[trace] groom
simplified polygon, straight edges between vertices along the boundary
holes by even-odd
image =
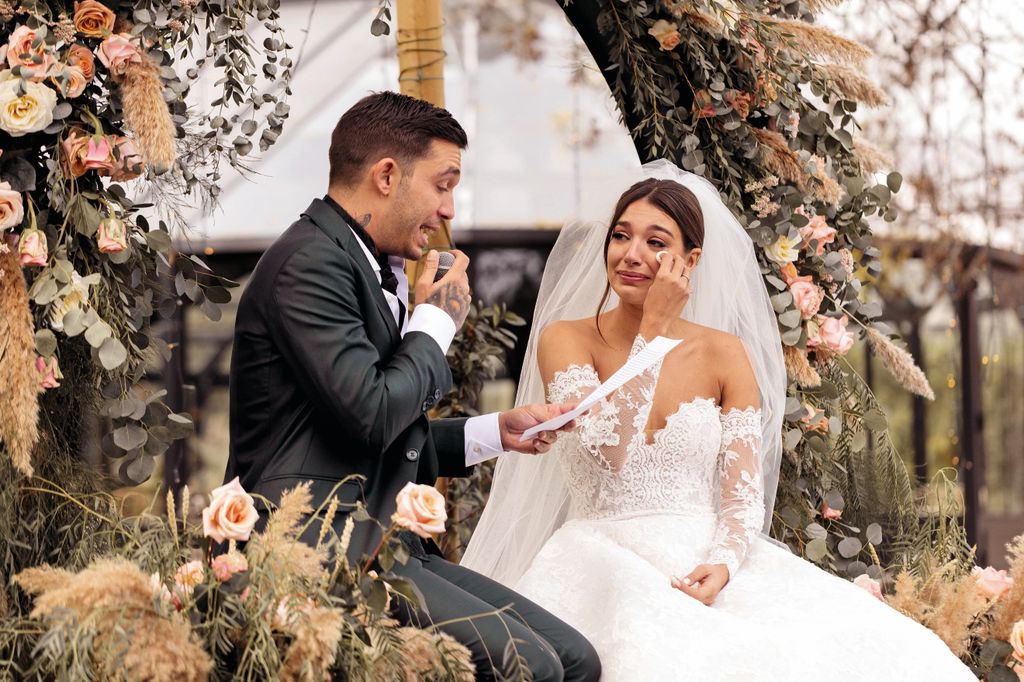
[[[468,258],[456,250],[454,266],[436,284],[437,252],[428,253],[423,274],[414,284],[414,308],[407,312],[408,286],[402,267],[406,259],[419,260],[431,234],[454,215],[453,193],[461,174],[461,150],[468,144],[464,130],[447,111],[420,100],[386,91],[365,97],[340,117],[331,139],[328,195],[314,201],[263,255],[241,297],[236,320],[231,372],[230,453],[225,480],[239,476],[243,487],[276,503],[283,491],[310,480],[316,506],[347,476],[358,475],[363,479],[342,485],[338,491],[342,504],[362,500],[371,516],[386,522],[395,510],[395,495],[408,481],[432,484],[438,476],[464,476],[479,462],[510,448],[530,453],[545,453],[556,435],[548,432],[520,444],[524,430],[560,413],[566,406],[535,405],[469,419],[428,420],[425,413],[451,388],[452,377],[444,355],[469,310]],[[413,557],[393,570],[416,584],[424,596],[425,608],[395,614],[400,620],[426,626],[434,623],[471,649],[479,680],[510,675],[504,665],[525,661],[534,680],[597,680],[601,672],[595,651],[582,636],[539,607],[494,581],[448,562],[414,536],[406,539]],[[358,523],[348,552],[354,559],[371,550],[381,535],[375,524]],[[334,521],[339,533],[345,518]]]

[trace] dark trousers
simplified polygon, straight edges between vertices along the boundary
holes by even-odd
[[[556,681],[598,681],[601,673],[598,657],[590,643],[569,626],[527,599],[491,579],[435,556],[412,556],[405,565],[395,563],[393,572],[413,582],[423,593],[427,612],[420,609],[400,608],[395,616],[401,623],[423,627],[434,625],[470,649],[479,680],[493,680],[497,678],[518,677],[517,669],[528,668],[528,677],[538,682]]]

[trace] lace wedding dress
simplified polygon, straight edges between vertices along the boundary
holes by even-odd
[[[721,411],[711,398],[698,398],[682,403],[650,440],[646,428],[659,369],[656,364],[582,418],[575,432],[563,434],[550,456],[561,457],[576,515],[550,538],[514,588],[579,630],[599,651],[606,682],[743,680],[781,682],[826,679],[842,681],[923,680],[972,682],[976,679],[937,636],[849,582],[827,573],[760,537],[764,508],[758,450],[762,431],[758,409]],[[670,579],[685,576],[700,563],[723,563],[732,577],[710,607],[670,586]],[[594,367],[573,365],[556,375],[548,388],[550,402],[578,401],[601,383]],[[632,352],[641,349],[644,340],[638,336]]]

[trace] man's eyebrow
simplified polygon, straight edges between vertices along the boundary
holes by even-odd
[[[439,175],[439,177],[449,176],[447,175],[461,176],[461,172],[460,168],[455,166],[451,166],[446,170]]]

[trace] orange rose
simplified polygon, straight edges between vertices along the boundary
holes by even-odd
[[[87,147],[91,137],[80,129],[72,129],[61,143],[61,159],[65,174],[75,178],[82,176],[87,170],[85,163]]]
[[[86,46],[79,44],[74,44],[69,49],[66,58],[68,63],[79,68],[87,82],[92,80],[95,74],[95,59],[91,50]]]
[[[424,538],[444,532],[447,518],[444,497],[432,486],[417,484],[409,482],[396,496],[397,509],[391,520],[399,526],[407,529]]]
[[[62,96],[68,99],[73,99],[79,97],[84,91],[88,81],[78,66],[72,65],[69,66],[57,64],[51,72],[51,81]]]
[[[240,484],[237,476],[230,482],[211,491],[211,504],[202,511],[204,535],[219,543],[228,540],[247,541],[258,518],[258,513],[255,507],[253,498],[247,494]]]
[[[111,33],[114,27],[115,15],[111,9],[96,0],[84,0],[80,2],[76,1],[73,20],[75,28],[82,35],[94,38],[101,38]]]
[[[6,230],[10,228],[20,225],[24,217],[24,205],[21,193],[13,190],[8,182],[0,182],[0,231]]]

